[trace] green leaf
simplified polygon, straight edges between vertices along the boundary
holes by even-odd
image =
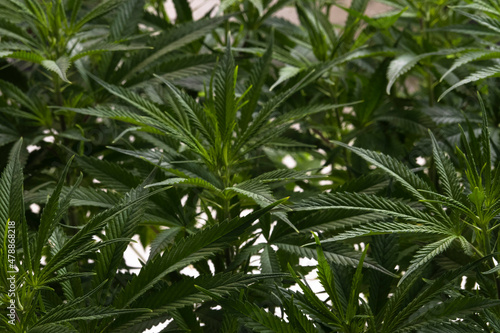
[[[351,210],[369,212],[378,212],[386,214],[393,217],[400,218],[406,221],[417,223],[436,228],[446,232],[446,224],[431,215],[411,207],[407,202],[370,195],[354,193],[330,193],[328,194],[322,194],[303,201],[297,204],[294,208],[295,211],[305,211],[329,209],[347,210]]]
[[[150,100],[144,98],[138,94],[123,88],[111,85],[92,75],[89,75],[112,94],[128,102],[155,120],[150,123],[146,122],[145,124],[156,128],[175,139],[179,139],[187,145],[194,151],[207,160],[210,161],[210,156],[203,145],[194,134],[189,127],[189,124],[180,119],[176,119],[173,115],[163,111],[161,107]]]
[[[329,296],[336,314],[338,317],[338,322],[339,324],[347,319],[346,316],[347,315],[345,306],[348,304],[343,294],[339,293],[337,289],[337,281],[335,281],[336,277],[333,273],[331,268],[324,254],[322,249],[321,244],[317,235],[313,234],[316,244],[316,248],[318,264],[318,276],[321,284]],[[360,264],[362,265],[362,261]]]
[[[490,17],[477,15],[466,12],[459,9],[453,9],[457,12],[475,21],[479,24],[487,28],[496,33],[500,33],[500,22],[496,19]],[[497,15],[499,14],[498,10],[495,14]]]
[[[432,327],[436,328],[437,324],[444,324],[457,318],[463,318],[478,312],[482,313],[488,308],[497,306],[500,302],[499,300],[488,299],[478,296],[461,296],[450,298],[433,306],[427,306],[423,314],[415,316],[407,326],[396,331],[397,332],[412,332],[417,329],[420,330],[426,327]],[[476,330],[480,331],[478,327]]]
[[[112,332],[141,332],[153,326],[155,321],[162,322],[166,316],[172,316],[176,310],[177,310],[210,300],[210,296],[199,290],[196,286],[203,288],[216,297],[223,297],[238,292],[256,282],[263,280],[283,277],[284,274],[241,274],[222,273],[212,276],[206,275],[202,275],[196,278],[186,277],[180,280],[153,292],[148,293],[135,303],[136,306],[152,308],[153,312],[149,313],[145,313],[138,316],[124,317],[119,318],[113,323]]]
[[[50,316],[46,316],[37,322],[37,325],[60,323],[72,321],[83,320],[87,320],[91,321],[109,317],[113,318],[122,315],[128,315],[134,313],[146,312],[150,312],[152,310],[146,309],[137,308],[131,309],[115,309],[111,307],[89,306],[84,308],[70,309],[62,309],[56,313]]]
[[[23,204],[23,182],[22,167],[19,158],[22,149],[23,143],[22,139],[17,142],[14,145],[9,156],[8,163],[2,173],[0,180],[0,234],[2,239],[6,239],[6,226],[8,221],[13,221],[18,225],[22,224],[23,214],[22,208]]]
[[[440,80],[441,82],[448,75],[456,69],[461,67],[468,63],[473,61],[486,60],[500,58],[500,50],[478,50],[476,51],[470,51],[465,53],[461,56],[456,59],[452,66],[442,76]]]
[[[474,221],[477,217],[470,209],[462,203],[448,196],[442,195],[435,192],[431,192],[421,191],[428,193],[430,197],[432,197],[435,199],[427,199],[424,201],[429,202],[433,202],[441,204],[444,206],[457,209],[469,216]]]
[[[144,205],[139,207],[132,207],[121,212],[113,218],[111,222],[107,224],[102,237],[103,241],[112,241],[118,239],[123,239],[132,238],[135,233],[140,222],[144,219],[145,208]],[[124,257],[124,253],[127,248],[128,244],[124,242],[117,242],[101,249],[96,256],[96,262],[95,269],[96,275],[92,282],[95,287],[107,279],[111,280],[114,276],[118,268]],[[156,170],[154,170],[143,183],[136,188],[130,191],[120,200],[119,205],[133,204],[142,196],[147,195],[148,191],[144,186],[152,181]]]
[[[172,272],[181,269],[190,264],[209,257],[215,253],[220,251],[222,244],[217,243],[226,236],[237,228],[247,226],[261,216],[267,213],[285,200],[279,200],[261,209],[255,211],[241,218],[238,217],[231,220],[227,220],[211,227],[204,229],[189,237],[177,243],[167,252],[146,264],[139,273],[122,291],[115,300],[114,303],[119,309],[129,305],[157,284],[163,277]]]
[[[293,122],[303,118],[307,116],[311,115],[325,111],[332,110],[337,108],[340,109],[361,103],[363,101],[359,101],[355,102],[342,104],[314,104],[301,107],[291,110],[283,114],[276,117],[273,121],[268,123],[264,126],[262,130],[265,131],[267,130],[272,131],[272,130],[277,131],[280,125],[288,125]]]
[[[318,331],[313,324],[312,320],[310,320],[302,310],[298,306],[294,304],[294,294],[290,297],[285,296],[283,292],[278,287],[278,290],[281,301],[283,304],[284,311],[287,315],[288,321],[293,327],[300,328],[302,333],[315,333]]]
[[[207,141],[214,144],[215,135],[215,126],[209,119],[203,108],[191,97],[174,86],[174,85],[162,78],[158,77],[166,86],[168,92],[171,98],[170,106],[175,109],[178,114],[186,113],[193,124],[204,136]]]
[[[265,207],[275,201],[274,197],[272,194],[270,187],[266,184],[253,180],[249,180],[244,182],[225,189],[225,191],[230,191],[244,196],[251,199],[261,207]],[[294,231],[299,232],[294,225],[290,221],[287,216],[285,212],[275,212],[274,214],[290,226]],[[280,208],[285,208],[285,206],[281,206]]]
[[[406,272],[397,284],[400,285],[406,278],[426,264],[436,257],[438,255],[446,251],[450,247],[454,240],[458,238],[458,236],[449,236],[430,244],[426,245],[418,250]]]
[[[350,295],[347,307],[346,314],[346,319],[350,322],[355,318],[359,305],[359,301],[360,297],[359,293],[363,277],[362,273],[363,263],[365,259],[369,246],[369,244],[367,244],[362,254],[352,280],[351,287]]]
[[[226,188],[225,190],[234,192],[240,194],[253,200],[262,207],[266,206],[275,201],[271,191],[270,187],[267,185],[254,180],[249,180],[231,187]]]
[[[129,241],[129,239],[116,239],[95,243],[92,240],[93,236],[100,232],[105,225],[122,212],[127,210],[140,203],[155,194],[161,191],[152,192],[138,197],[133,200],[116,205],[109,209],[95,216],[86,224],[72,237],[70,242],[66,242],[50,259],[47,264],[41,272],[40,279],[46,278],[53,272],[78,259],[87,255],[87,253],[95,251],[101,247],[117,242]]]
[[[215,95],[214,99],[215,113],[217,121],[217,126],[220,138],[225,146],[233,131],[236,124],[236,119],[237,105],[235,99],[235,92],[237,76],[237,66],[235,69],[234,59],[231,52],[230,44],[228,44],[225,54],[215,72],[214,79],[214,90]]]
[[[55,61],[51,60],[45,60],[41,61],[41,64],[47,69],[56,73],[64,82],[72,83],[67,79],[66,74],[71,64],[70,60],[67,57],[63,56]]]
[[[433,149],[433,156],[437,171],[439,176],[439,180],[442,187],[446,195],[451,198],[455,200],[460,202],[462,198],[462,192],[463,190],[460,184],[460,180],[457,175],[455,168],[449,159],[444,156],[444,152],[440,149],[439,145],[433,134],[429,130],[429,134],[431,138]]]
[[[1,51],[0,56],[0,57],[4,58],[4,57],[21,60],[30,62],[38,64],[42,64],[44,60],[45,61],[49,61],[42,56],[37,53],[36,53],[29,51],[21,50],[17,51],[13,51],[5,50],[6,51]]]
[[[77,60],[87,56],[94,55],[107,52],[130,51],[151,48],[143,45],[126,45],[109,42],[106,43],[98,43],[75,54],[69,59],[73,62]]]
[[[78,21],[74,27],[74,31],[78,31],[86,24],[91,21],[108,13],[120,5],[125,0],[109,0],[100,2],[97,6],[93,7],[91,11],[90,11],[83,17]]]
[[[354,19],[355,18],[362,19],[371,26],[378,29],[384,30],[389,28],[393,26],[400,17],[409,8],[404,6],[400,11],[396,11],[393,15],[392,12],[384,13],[373,18],[363,14],[360,12],[351,8],[347,8],[339,5],[336,5],[340,8],[348,12],[350,16]]]
[[[200,286],[195,286],[201,291],[220,303],[223,303],[224,307],[229,309],[240,317],[246,327],[256,332],[268,333],[272,332],[281,333],[298,333],[293,326],[271,313],[267,312],[262,308],[248,302],[241,302],[240,300],[234,299],[230,301],[223,301],[219,296]]]
[[[275,250],[269,245],[265,245],[262,252],[260,257],[261,269],[262,273],[266,274],[275,273],[280,273],[281,271],[280,265]]]
[[[144,116],[136,112],[130,107],[116,104],[117,105],[99,105],[94,107],[80,108],[64,108],[64,110],[67,110],[82,114],[89,115],[97,117],[103,117],[118,120],[136,125],[143,125],[143,128],[148,128],[144,123],[154,123],[154,121],[151,117]],[[152,131],[156,129],[149,127]]]
[[[146,188],[157,186],[165,186],[178,185],[182,185],[190,187],[199,187],[207,189],[216,193],[221,193],[221,190],[209,182],[199,178],[169,178],[169,179],[156,183],[151,184],[146,186]]]
[[[272,113],[279,107],[294,93],[299,89],[319,76],[322,72],[315,72],[312,69],[307,75],[291,88],[273,98],[264,104],[248,128],[238,137],[234,146],[234,150],[240,153],[235,157],[238,158],[242,157],[249,152],[267,142],[262,139],[251,145],[244,150],[240,152],[241,148],[248,144],[252,139],[252,138],[261,136],[259,132],[263,130],[264,125],[269,119]]]
[[[288,80],[298,75],[303,69],[291,66],[286,66],[279,69],[279,75],[278,80],[268,89],[271,91],[276,87],[287,80]]]
[[[494,65],[489,67],[484,68],[470,75],[456,83],[441,94],[437,101],[439,101],[451,91],[459,87],[469,83],[478,81],[486,78],[499,76],[500,72],[500,65]]]
[[[11,83],[0,79],[0,88],[5,95],[31,110],[31,111],[36,112],[38,109],[34,99],[30,97],[26,94],[18,87]],[[13,109],[17,112],[21,112],[17,109]]]
[[[44,325],[36,326],[27,331],[29,333],[79,333],[73,328],[69,328],[71,327],[55,324],[48,324]]]
[[[386,318],[382,325],[381,331],[388,332],[396,331],[398,329],[402,329],[408,326],[408,319],[412,317],[417,318],[414,314],[423,307],[438,296],[447,289],[450,288],[450,284],[463,276],[491,256],[487,256],[476,261],[462,266],[454,270],[448,270],[433,281],[431,281],[417,292],[414,298],[408,301],[404,300],[407,298],[411,288],[415,285],[416,281],[420,281],[420,277],[415,274],[410,278],[405,280],[398,287],[393,297],[389,299],[384,311],[383,317]]]
[[[430,187],[427,183],[417,176],[406,166],[400,161],[390,156],[372,151],[347,145],[341,142],[334,141],[334,143],[347,149],[353,152],[368,162],[369,162],[381,169],[388,174],[393,177],[418,200],[423,200],[427,199],[418,191],[421,190],[431,191]],[[428,206],[428,208],[434,208]]]
[[[261,14],[262,16],[264,9],[263,4],[263,0],[250,0],[250,1],[258,11],[260,16]]]
[[[76,157],[76,162],[80,168],[81,168],[87,173],[101,182],[106,186],[112,187],[118,191],[126,192],[140,184],[139,178],[129,171],[117,164],[91,157],[83,156]]]
[[[71,164],[73,160],[72,156],[67,163],[62,173],[54,190],[48,199],[44,209],[43,210],[41,215],[36,244],[36,249],[33,257],[34,263],[34,270],[37,271],[40,267],[40,262],[42,255],[42,251],[52,233],[58,225],[63,214],[61,211],[65,209],[64,205],[62,205],[62,200],[60,200],[61,191]],[[78,185],[79,181],[77,181],[76,188]]]
[[[20,136],[16,131],[15,129],[0,125],[0,147],[6,145],[15,141],[17,141]]]
[[[122,80],[127,80],[137,73],[144,70],[161,57],[165,55],[197,40],[204,36],[223,22],[229,18],[226,16],[209,19],[205,19],[193,22],[188,22],[177,26],[165,32],[158,40],[158,46],[154,52],[134,66]]]
[[[317,178],[322,176],[316,175],[309,175],[307,171],[299,171],[288,169],[279,169],[273,171],[267,172],[257,176],[257,177],[253,178],[253,181],[258,181],[263,183],[282,182],[294,181]]]
[[[398,78],[407,72],[414,67],[417,63],[423,59],[433,56],[440,55],[445,55],[459,52],[459,49],[449,49],[445,50],[415,55],[416,54],[404,54],[397,57],[390,63],[387,73],[388,84],[387,85],[386,91],[390,96],[390,91],[392,86]]]
[[[191,8],[189,3],[188,0],[173,0],[174,4],[176,13],[177,14],[176,23],[184,22],[193,20],[193,16]]]
[[[151,243],[151,247],[150,254],[148,260],[149,261],[155,258],[159,254],[163,251],[166,250],[167,246],[174,243],[175,238],[183,228],[181,227],[171,227],[160,232]]]
[[[325,322],[331,322],[338,325],[342,322],[341,321],[336,312],[332,311],[327,307],[325,303],[320,300],[315,292],[310,289],[296,274],[293,270],[289,264],[288,268],[292,275],[292,277],[299,286],[303,292],[304,297],[310,307],[322,317],[324,318]],[[327,269],[330,269],[329,264]],[[315,316],[319,316],[316,313]],[[330,282],[329,280],[325,282]],[[318,271],[319,274],[319,268]]]
[[[133,33],[137,29],[137,25],[142,16],[145,2],[144,0],[128,0],[123,3],[118,9],[116,15],[114,15],[112,22],[110,26],[110,40],[117,40],[122,38]]]
[[[350,253],[336,253],[329,251],[323,251],[323,255],[324,255],[327,261],[340,265],[352,267],[356,267],[359,265],[360,259],[358,254],[349,252]],[[289,253],[297,255],[304,258],[313,259],[318,260],[317,253],[314,249],[306,247],[282,243],[278,242],[272,244],[278,246],[279,249]],[[365,260],[363,263],[363,267],[373,269],[390,276],[395,277],[395,275],[379,265],[376,264],[371,261]],[[322,242],[326,242],[323,239]]]
[[[78,187],[80,188],[73,189],[70,205],[75,207],[80,206],[90,206],[108,208],[118,203],[121,196],[113,192],[106,192],[99,189]],[[43,203],[52,192],[54,189],[47,189],[39,191],[35,193],[27,193],[25,196],[25,204],[29,205],[33,203]],[[63,187],[61,191],[63,196],[67,196],[71,188],[69,187]]]
[[[349,8],[353,13],[358,13],[362,15],[366,10],[369,2],[369,0],[353,0]],[[353,15],[350,12],[345,25],[347,28],[351,28],[356,23],[357,19],[357,15]]]
[[[389,222],[377,222],[375,223],[371,223],[354,228],[322,241],[324,243],[350,239],[362,236],[369,236],[395,233],[408,234],[429,234],[449,236],[450,232],[439,227],[420,225],[414,225],[405,223]]]
[[[80,273],[72,272],[68,272],[70,273],[58,274],[56,277],[46,280],[45,283],[47,285],[54,283],[59,283],[72,279],[87,278],[90,276],[92,276],[96,274],[92,272],[84,272]]]
[[[12,23],[7,20],[0,20],[0,35],[14,39],[17,42],[36,48],[39,46],[33,42],[33,38],[22,28],[13,23]]]
[[[248,82],[246,87],[252,87],[248,93],[248,103],[243,106],[241,110],[241,116],[239,121],[239,125],[242,131],[246,130],[252,119],[252,116],[257,108],[258,104],[269,70],[272,59],[274,43],[274,37],[272,37],[269,45],[263,56],[258,59],[252,68]],[[271,86],[270,90],[272,90]]]

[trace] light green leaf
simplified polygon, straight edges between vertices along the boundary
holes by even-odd
[[[475,82],[487,78],[492,77],[496,77],[500,75],[500,65],[495,65],[488,67],[484,68],[472,74],[461,80],[452,86],[442,93],[438,100],[439,101],[445,97],[448,93],[457,88],[472,82]]]
[[[67,57],[63,56],[55,61],[51,60],[45,60],[41,61],[41,64],[47,69],[56,73],[64,82],[72,83],[67,79],[66,74],[71,64],[70,60]]]
[[[399,286],[406,278],[433,259],[438,255],[446,251],[450,247],[454,240],[458,238],[458,236],[453,235],[427,245],[417,251],[417,253],[413,259],[412,258],[411,264],[403,276],[398,283]]]

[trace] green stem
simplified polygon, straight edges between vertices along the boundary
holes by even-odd
[[[58,106],[62,106],[63,105],[63,101],[61,88],[61,84],[59,76],[57,74],[53,74],[53,79],[54,91],[56,98],[56,102]]]
[[[488,224],[484,223],[481,223],[482,235],[483,246],[484,252],[483,250],[484,255],[488,255],[492,254],[491,247],[490,236],[490,232],[488,229]],[[497,288],[497,298],[500,298],[500,281],[497,275],[493,274],[492,276],[494,280],[496,288]],[[489,261],[491,268],[495,267],[495,263],[492,257],[487,261]],[[483,222],[485,221],[480,221]]]
[[[482,238],[483,240],[483,251],[485,255],[487,255],[491,254],[491,249],[490,242],[489,233],[488,229],[486,225],[482,225],[481,228],[483,236]],[[492,259],[491,261],[493,262]]]
[[[56,104],[59,106],[63,106],[64,103],[63,100],[61,88],[60,78],[55,74],[53,76],[53,80],[54,92],[56,99]],[[63,133],[66,129],[66,124],[65,119],[63,115],[60,115],[59,118],[61,130]]]
[[[171,23],[170,19],[165,9],[164,2],[162,1],[158,1],[157,5],[158,7],[158,11],[160,12],[164,19],[167,23]]]
[[[228,198],[224,198],[223,203],[223,220],[230,219],[230,199]]]
[[[435,100],[433,87],[432,76],[431,74],[428,70],[427,75],[428,92],[429,100],[429,106],[432,107],[434,106],[434,98]]]
[[[341,133],[342,123],[340,113],[340,109],[336,108],[334,112],[334,118],[336,121],[337,129],[335,137],[337,138],[335,139],[341,141]],[[330,91],[330,96],[333,104],[338,104],[337,93],[337,86],[335,85],[336,86],[329,85]]]

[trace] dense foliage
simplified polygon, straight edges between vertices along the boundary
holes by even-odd
[[[388,8],[380,15],[367,14],[374,1],[352,0],[349,5],[333,0],[224,0],[199,20],[187,0],[173,0],[175,12],[166,11],[164,0],[0,0],[0,157],[0,331],[40,333],[92,332],[140,332],[166,322],[162,332],[500,332],[500,103],[499,66],[500,0],[377,0]],[[127,266],[123,253],[137,242],[149,251],[138,267]],[[285,8],[296,14],[297,22],[277,14]],[[333,23],[331,19],[346,14],[345,23]]]

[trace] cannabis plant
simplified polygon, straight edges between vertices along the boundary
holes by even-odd
[[[257,219],[284,201],[274,202],[241,218],[221,220],[219,224],[188,237],[160,253],[153,254],[137,276],[129,274],[127,269],[123,270],[123,254],[139,223],[144,220],[145,209],[139,206],[160,191],[151,192],[144,186],[153,179],[154,173],[142,184],[122,197],[118,203],[92,217],[82,226],[76,229],[67,224],[67,209],[82,177],[63,195],[63,184],[71,163],[70,159],[56,187],[47,200],[37,227],[28,225],[24,215],[22,163],[18,160],[23,145],[20,140],[15,145],[0,181],[2,247],[0,253],[2,260],[1,281],[2,327],[6,332],[109,332],[144,329],[172,317],[181,316],[186,305],[202,302],[207,297],[193,287],[195,283],[222,296],[264,278],[275,278],[280,275],[249,275],[224,273],[192,279],[164,278],[169,274],[218,252],[248,228]],[[6,307],[14,303],[12,312]]]
[[[68,323],[78,321],[85,327],[84,321],[101,319],[144,310],[140,309],[119,310],[108,306],[86,304],[89,298],[96,293],[104,286],[105,277],[91,289],[84,292],[81,280],[85,280],[95,274],[78,268],[78,261],[88,260],[88,256],[99,256],[98,251],[111,244],[123,243],[126,239],[111,236],[103,241],[97,242],[92,239],[109,221],[119,217],[127,218],[135,205],[147,197],[146,193],[136,193],[124,199],[122,203],[96,216],[77,232],[67,233],[66,226],[60,224],[68,209],[71,192],[66,196],[61,195],[62,186],[69,167],[69,162],[54,191],[47,201],[36,231],[30,229],[24,216],[23,187],[23,176],[19,156],[23,145],[20,140],[15,145],[1,179],[1,201],[2,205],[1,228],[3,243],[1,251],[2,263],[2,304],[5,310],[7,304],[13,304],[14,311],[2,310],[2,326],[5,331],[19,332],[76,331],[74,326],[68,326]],[[103,263],[103,267],[108,267],[109,263]],[[81,181],[81,176],[75,185]]]
[[[147,160],[159,166],[169,178],[158,185],[195,186],[205,190],[202,194],[206,207],[213,206],[218,218],[225,218],[237,215],[244,205],[232,203],[236,195],[240,195],[259,205],[267,205],[272,198],[271,190],[266,183],[296,179],[306,179],[310,177],[304,173],[285,171],[270,172],[253,181],[245,179],[252,173],[246,160],[250,158],[258,159],[258,154],[264,145],[272,146],[293,145],[294,141],[289,141],[279,137],[296,119],[331,108],[333,106],[322,104],[305,106],[285,113],[277,110],[283,103],[304,84],[304,82],[275,96],[259,107],[262,89],[271,59],[272,47],[257,63],[246,87],[241,93],[237,92],[237,69],[229,47],[217,68],[209,87],[204,93],[204,104],[202,105],[168,81],[161,79],[164,85],[144,91],[143,95],[118,87],[110,85],[96,78],[100,84],[110,92],[130,105],[100,105],[94,108],[72,110],[84,114],[121,120],[136,125],[126,133],[141,132],[165,136],[162,140],[161,150],[149,151],[131,151],[118,148],[114,149],[127,154]],[[149,141],[154,144],[159,141],[149,134]],[[279,214],[282,220],[287,221],[285,214]],[[208,218],[213,214],[206,210]]]
[[[31,153],[26,168],[29,174],[42,182],[26,183],[28,188],[36,187],[45,181],[56,181],[59,175],[49,171],[54,166],[62,168],[65,163],[66,153],[62,147],[69,148],[79,155],[99,156],[106,153],[105,149],[123,129],[114,123],[76,114],[62,107],[87,107],[112,97],[103,90],[88,77],[91,72],[110,83],[130,86],[143,86],[154,85],[152,73],[177,80],[202,74],[215,62],[215,57],[202,49],[202,41],[208,33],[227,18],[221,17],[194,22],[187,11],[184,18],[179,12],[188,5],[185,1],[176,1],[179,14],[178,24],[173,23],[159,13],[152,12],[149,4],[140,0],[123,0],[99,2],[89,1],[30,1],[5,0],[0,2],[1,43],[0,48],[1,63],[0,76],[0,118],[2,133],[0,144],[1,154],[8,154],[11,145],[22,136]],[[71,171],[67,176],[74,181],[78,175]],[[84,183],[92,181],[84,178]]]
[[[499,51],[496,42],[495,34],[499,31],[500,9],[500,2],[493,0],[489,1],[476,1],[465,5],[453,6],[452,10],[476,23],[474,26],[458,26],[448,27],[448,30],[452,29],[456,29],[467,35],[477,38],[480,43],[477,47],[471,47],[457,54],[456,58],[453,64],[442,76],[441,81],[448,76],[460,71],[468,64],[475,63],[474,73],[470,73],[465,78],[458,80],[439,96],[439,100],[452,91],[467,84],[476,82],[494,76],[498,73],[497,60],[499,57]],[[482,44],[488,45],[485,48]]]
[[[299,123],[302,130],[312,132],[301,136],[297,134],[296,139],[316,145],[325,152],[319,157],[325,160],[323,167],[345,165],[349,171],[332,175],[332,180],[341,182],[358,176],[366,172],[368,166],[360,160],[347,160],[340,150],[336,149],[331,145],[330,140],[339,140],[347,143],[354,139],[356,145],[368,149],[379,150],[410,161],[413,144],[425,135],[427,128],[434,128],[435,125],[428,115],[420,111],[421,103],[414,100],[403,99],[398,96],[387,96],[385,88],[392,79],[385,76],[392,58],[402,52],[399,42],[401,38],[400,20],[407,16],[408,8],[402,5],[383,15],[369,16],[365,13],[370,1],[353,1],[348,9],[340,4],[327,1],[297,1],[295,7],[301,24],[299,26],[277,22],[275,30],[288,38],[280,38],[272,57],[285,64],[279,70],[279,78],[271,85],[273,89],[282,85],[290,86],[296,83],[306,71],[313,69],[324,73],[318,80],[304,89],[303,99],[312,99],[319,102],[336,104],[359,101],[350,108],[338,108],[330,111],[309,116]],[[332,24],[329,18],[347,11],[347,19],[345,25]],[[251,48],[240,52],[263,52],[259,49]],[[259,41],[253,43],[260,46]]]
[[[498,87],[496,75],[498,5],[496,1],[383,0],[391,9],[382,15],[369,15],[369,0],[353,0],[347,8],[339,1],[225,0],[198,21],[188,0],[174,0],[175,18],[162,0],[73,1],[69,0],[0,0],[0,157],[0,268],[0,332],[140,332],[162,323],[166,332],[500,332],[500,281],[498,220],[500,203]],[[123,258],[126,250],[145,248],[136,268]],[[298,24],[274,15],[287,6],[297,12]],[[485,105],[465,88],[465,83],[475,83],[485,98]],[[330,23],[331,15],[346,12],[345,24]],[[315,275],[320,287],[309,284]],[[303,265],[307,258],[318,265]]]
[[[446,273],[433,281],[423,281],[419,275],[407,280],[392,291],[375,277],[371,275],[369,291],[363,289],[363,261],[369,248],[380,258],[398,257],[383,251],[397,249],[397,242],[390,238],[375,242],[377,248],[366,247],[356,268],[331,264],[323,252],[319,240],[315,234],[318,263],[317,267],[318,277],[321,287],[320,291],[311,289],[307,281],[298,275],[289,267],[293,278],[300,288],[300,292],[276,285],[273,293],[277,300],[281,314],[276,315],[246,301],[231,297],[221,297],[201,287],[196,287],[213,298],[234,314],[242,325],[256,332],[302,332],[306,333],[321,332],[432,332],[483,332],[482,328],[487,326],[475,313],[480,310],[484,310],[498,306],[500,301],[472,295],[453,286],[453,282],[480,263],[476,262]],[[385,276],[385,281],[392,279],[390,276]],[[395,263],[389,259],[385,264]]]
[[[318,177],[307,172],[274,168],[272,158],[273,150],[302,145],[286,137],[286,130],[297,119],[335,107],[327,104],[309,105],[283,112],[279,109],[290,96],[307,82],[302,81],[292,88],[278,93],[267,101],[261,103],[262,93],[272,54],[272,44],[250,74],[246,88],[239,88],[238,70],[229,47],[213,75],[211,82],[202,95],[203,105],[166,80],[162,80],[164,85],[138,93],[108,84],[95,78],[103,87],[127,104],[103,104],[93,108],[70,110],[87,115],[111,118],[131,123],[135,126],[125,131],[151,143],[149,147],[135,150],[111,147],[115,151],[147,161],[160,169],[163,180],[152,184],[147,187],[174,186],[165,192],[171,205],[183,205],[191,210],[198,210],[196,214],[183,214],[185,218],[164,218],[172,214],[172,206],[165,207],[164,201],[154,202],[148,225],[169,227],[158,233],[152,243],[150,260],[170,246],[186,241],[189,234],[197,234],[211,228],[217,228],[222,221],[239,217],[247,210],[262,209],[275,201],[275,196],[293,196],[294,183],[308,181]],[[301,251],[299,247],[307,241],[302,235],[293,236],[298,230],[288,217],[289,207],[281,203],[279,211],[262,218],[225,249],[224,256],[210,255],[193,265],[200,274],[212,274],[208,260],[213,264],[215,274],[226,272],[251,272],[256,267],[251,264],[253,254],[259,256],[263,273],[281,274],[279,261],[292,264],[304,272],[308,271],[299,267],[299,258],[315,256],[314,251]],[[82,167],[95,175],[108,190],[123,190],[122,184],[128,181],[118,166],[105,166],[104,161],[78,158]],[[350,265],[358,263],[360,257],[351,251],[332,250],[329,255],[340,263]],[[200,321],[209,326],[208,318],[222,315],[204,305],[195,311]],[[267,294],[252,293],[248,296],[256,302],[267,302]],[[172,200],[188,194],[188,199],[184,205]],[[366,266],[386,272],[386,270],[368,261]],[[282,233],[279,237],[272,231],[276,223]],[[124,178],[119,186],[110,179]],[[173,325],[180,325],[179,320],[174,318]],[[152,317],[164,318],[155,313]],[[312,80],[312,75],[304,80]],[[278,252],[272,245],[278,246]]]
[[[460,174],[456,172],[453,164],[440,147],[438,142],[430,132],[432,147],[432,171],[437,177],[430,178],[425,174],[417,175],[399,161],[389,156],[336,142],[340,146],[359,156],[389,176],[397,183],[392,191],[400,198],[351,192],[336,192],[305,200],[294,209],[298,211],[313,211],[326,209],[341,213],[357,212],[363,217],[356,220],[352,220],[347,230],[336,232],[334,236],[322,241],[323,244],[355,239],[361,237],[366,241],[370,236],[396,233],[420,245],[406,267],[399,268],[404,272],[398,284],[400,287],[407,280],[414,279],[414,275],[422,269],[430,265],[433,279],[439,277],[445,269],[458,268],[481,259],[483,263],[477,267],[483,272],[468,276],[464,291],[483,297],[495,299],[499,298],[498,287],[498,271],[496,250],[497,236],[497,216],[499,212],[499,177],[496,149],[492,152],[486,114],[483,114],[483,121],[479,138],[475,136],[474,131],[470,126],[467,132],[462,131],[461,145],[456,154],[464,166]],[[475,289],[475,283],[480,287]]]
[[[320,231],[321,239],[316,237],[316,254],[312,258],[318,259],[317,274],[325,296],[321,297],[316,289],[312,290],[302,275],[289,266],[289,271],[302,292],[293,291],[277,283],[271,304],[251,304],[248,300],[216,296],[209,291],[199,288],[239,318],[239,323],[255,331],[269,331],[311,332],[324,331],[349,332],[463,332],[496,332],[498,328],[498,298],[497,231],[499,174],[496,152],[492,153],[487,119],[484,113],[480,137],[475,136],[472,128],[462,133],[462,142],[456,154],[463,164],[463,171],[459,174],[432,134],[432,170],[428,176],[422,172],[418,175],[394,157],[335,142],[379,168],[380,172],[346,184],[334,192],[309,198],[297,203],[289,218],[300,231]],[[276,226],[270,239],[281,250],[306,253],[311,252],[310,243],[294,250],[291,241],[293,235],[282,231],[288,226]],[[358,265],[342,263],[338,255],[345,242],[364,247]],[[364,273],[363,262],[369,259],[372,265]],[[280,309],[277,316],[272,313]],[[336,251],[336,258],[330,253]]]

